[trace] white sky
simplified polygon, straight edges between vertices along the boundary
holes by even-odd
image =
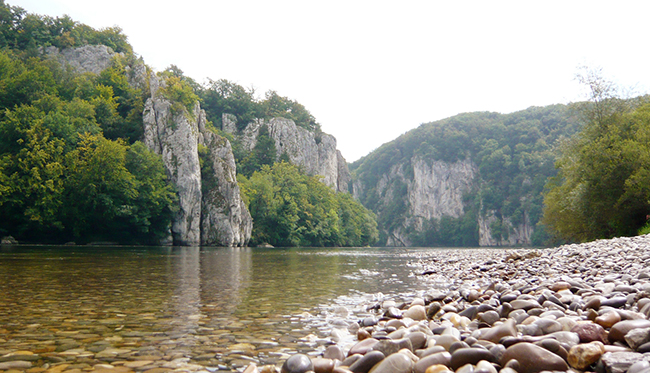
[[[29,12],[54,16],[70,15],[73,19],[96,28],[119,26],[129,38],[135,52],[157,71],[174,64],[197,81],[227,79],[246,87],[254,87],[260,96],[270,89],[301,103],[316,117],[324,131],[334,135],[345,158],[351,162],[418,125],[466,112],[477,111],[513,112],[527,108],[584,99],[583,91],[574,78],[579,66],[601,67],[606,76],[622,86],[636,88],[637,93],[646,93],[650,84],[650,52],[648,48],[650,1],[367,1],[185,0],[181,1],[105,0],[4,0],[10,5],[21,6]]]

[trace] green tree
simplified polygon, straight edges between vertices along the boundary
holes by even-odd
[[[53,136],[51,131],[44,126],[44,114],[33,107],[23,106],[15,111],[7,113],[5,120],[0,125],[0,133],[5,143],[0,154],[0,165],[2,184],[0,191],[0,228],[17,236],[21,236],[30,231],[40,234],[49,234],[62,228],[59,212],[63,204],[64,160],[64,142]]]
[[[614,84],[591,72],[581,79],[590,87],[591,103],[580,105],[581,114],[586,122],[584,130],[563,145],[556,167],[560,170],[558,176],[549,182],[544,200],[545,204],[543,222],[550,227],[558,237],[569,240],[584,241],[602,238],[634,235],[645,223],[650,210],[650,195],[645,187],[639,186],[648,180],[644,177],[650,167],[646,154],[650,149],[646,135],[650,128],[649,104],[635,100],[623,100],[619,98]]]
[[[271,166],[276,162],[277,152],[274,140],[270,137],[269,133],[268,126],[262,125],[259,130],[256,143],[252,151],[245,156],[239,163],[237,168],[244,175],[248,177],[266,165]]]
[[[351,198],[336,194],[333,190],[322,183],[319,178],[306,175],[295,166],[285,162],[279,162],[272,166],[266,165],[249,178],[240,175],[240,186],[254,221],[252,243],[268,242],[275,246],[364,246],[374,243],[377,237],[376,223],[372,214]]]
[[[112,141],[99,136],[89,135],[82,135],[77,148],[66,155],[70,174],[66,181],[66,207],[65,212],[66,228],[75,239],[84,241],[103,240],[131,243],[154,243],[166,235],[171,221],[171,206],[175,200],[175,194],[165,182],[166,178],[160,158],[149,151],[144,145],[138,142],[129,147],[122,140]]]
[[[222,79],[215,81],[209,79],[206,85],[199,90],[199,95],[202,101],[202,106],[206,112],[207,119],[216,124],[217,128],[222,129],[222,118],[223,114],[231,114],[235,116],[236,120],[237,129],[241,131],[251,122],[255,119],[264,117],[261,104],[255,98],[255,91],[252,89],[247,89],[235,83]]]

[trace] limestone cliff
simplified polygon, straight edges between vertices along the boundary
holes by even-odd
[[[411,234],[424,231],[427,221],[444,217],[461,218],[466,212],[466,204],[463,199],[466,194],[471,192],[480,184],[477,166],[470,160],[450,162],[425,160],[415,155],[409,162],[396,164],[390,167],[378,180],[372,191],[377,197],[378,201],[374,208],[378,215],[392,213],[396,209],[402,209],[401,220],[390,225],[385,233],[386,241],[380,243],[388,246],[412,246]],[[503,222],[509,229],[508,238],[499,240],[493,236],[491,224],[498,219],[493,211],[477,214],[479,242],[479,246],[506,246],[530,244],[533,230],[526,213],[523,223],[513,224],[507,217]],[[367,200],[368,187],[359,180],[355,180],[352,185],[353,195],[357,200]]]
[[[236,166],[230,143],[227,139],[212,132],[204,126],[204,122],[200,122],[200,142],[208,151],[204,160],[203,191],[201,225],[201,242],[206,245],[243,246],[249,241],[252,231],[252,218],[241,197],[239,188],[236,178]]]
[[[504,218],[503,223],[508,229],[508,236],[503,238],[494,237],[491,226],[493,223],[498,221],[495,211],[490,210],[484,214],[480,214],[478,222],[479,226],[479,246],[505,246],[528,245],[530,244],[534,228],[530,223],[528,213],[525,213],[522,222],[518,224],[514,224],[510,218]]]
[[[176,187],[179,198],[179,210],[173,220],[172,229],[173,243],[181,245],[198,245],[241,246],[246,244],[250,238],[252,227],[252,219],[241,198],[235,176],[235,165],[229,141],[211,132],[206,126],[205,114],[197,102],[190,113],[187,109],[172,111],[173,103],[161,93],[165,86],[165,81],[152,74],[150,80],[151,97],[146,102],[143,116],[145,144],[155,152],[161,155],[170,181]],[[207,151],[205,162],[209,163],[210,174],[202,176],[199,155],[199,146],[205,147]]]
[[[416,156],[412,158],[409,164],[402,163],[392,166],[388,172],[383,174],[377,183],[374,192],[379,196],[379,204],[376,210],[380,212],[393,208],[395,199],[403,194],[404,200],[404,220],[394,225],[387,235],[386,246],[411,246],[412,243],[407,234],[407,230],[421,231],[426,220],[438,219],[443,216],[460,217],[464,212],[463,195],[471,190],[473,185],[476,172],[476,167],[472,162],[467,160],[450,163],[439,161],[428,162]],[[355,198],[362,200],[366,199],[364,185],[357,180],[353,185],[353,194]]]
[[[110,47],[103,45],[86,45],[75,48],[68,48],[60,50],[56,47],[52,46],[44,48],[43,52],[50,58],[56,60],[63,65],[68,65],[78,73],[84,73],[88,72],[98,74],[105,69],[110,66],[112,58],[117,54]]]
[[[259,119],[250,123],[239,133],[237,129],[234,116],[224,113],[222,120],[224,131],[233,134],[242,144],[245,150],[252,151],[256,144],[260,129],[264,125],[268,126],[270,136],[274,141],[278,159],[282,154],[286,154],[292,163],[302,166],[308,174],[324,176],[322,182],[338,191],[348,191],[348,184],[351,178],[347,163],[341,154],[336,148],[336,140],[333,136],[320,132],[313,132],[297,126],[291,119],[275,118],[267,121]]]

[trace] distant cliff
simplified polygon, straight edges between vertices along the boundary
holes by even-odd
[[[276,155],[278,159],[283,155],[287,156],[290,162],[303,167],[307,174],[324,176],[322,182],[338,191],[348,191],[348,187],[351,177],[347,164],[341,153],[336,148],[336,139],[331,135],[316,131],[310,131],[304,128],[296,126],[293,120],[281,118],[274,118],[267,121],[259,119],[252,121],[242,130],[238,132],[235,116],[228,114],[224,114],[222,120],[222,128],[224,132],[232,134],[242,145],[245,151],[250,152],[256,145],[260,130],[263,125],[268,126],[269,135],[275,143]]]
[[[505,115],[494,113],[470,113],[423,125],[386,144],[352,165],[353,178],[352,187],[353,195],[376,214],[381,232],[380,244],[391,246],[503,246],[535,244],[544,239],[544,229],[537,224],[541,216],[542,202],[541,194],[547,178],[555,175],[553,148],[561,138],[575,133],[578,128],[565,105],[554,105],[542,108],[532,108],[519,112]]]

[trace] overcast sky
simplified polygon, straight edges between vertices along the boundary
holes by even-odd
[[[157,71],[174,64],[197,81],[227,79],[246,87],[254,87],[260,96],[270,89],[301,103],[313,114],[326,132],[334,135],[345,158],[351,162],[420,124],[471,111],[513,112],[531,107],[585,99],[584,92],[574,78],[580,66],[600,67],[607,77],[625,87],[634,87],[638,93],[646,93],[650,84],[650,52],[648,48],[650,1],[364,1],[186,0],[180,1],[104,0],[4,0],[8,4],[21,6],[29,12],[54,16],[70,15],[73,19],[96,28],[120,26],[137,53]]]

